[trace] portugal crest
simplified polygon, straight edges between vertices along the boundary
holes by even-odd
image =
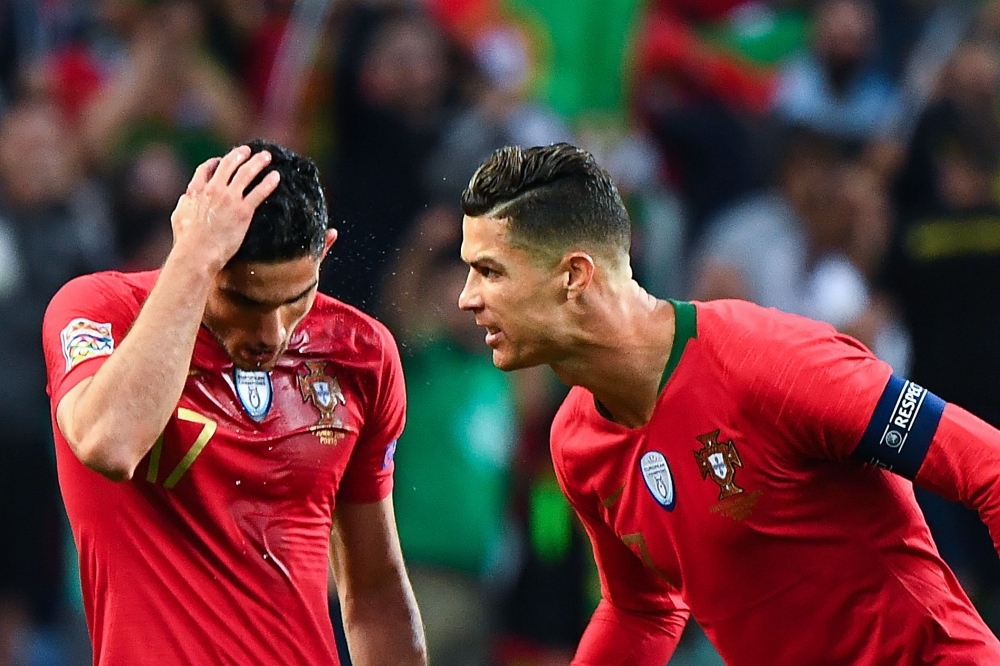
[[[323,444],[333,445],[344,435],[340,432],[344,427],[344,422],[335,414],[339,405],[346,405],[346,398],[336,378],[325,373],[326,362],[308,361],[305,364],[306,375],[298,375],[298,385],[304,402],[312,403],[320,413],[319,422],[311,428],[318,436]]]
[[[719,442],[720,430],[713,431],[695,438],[703,444],[703,449],[693,452],[701,470],[703,479],[711,476],[712,480],[720,487],[720,501],[741,493],[744,490],[735,484],[735,468],[744,466],[731,439],[726,442]]]
[[[739,521],[748,517],[761,493],[760,489],[744,495],[744,489],[736,484],[736,467],[743,468],[743,463],[732,440],[720,441],[720,430],[718,429],[709,433],[697,436],[697,440],[702,443],[703,447],[693,452],[703,478],[709,478],[719,486],[719,503],[711,509]]]

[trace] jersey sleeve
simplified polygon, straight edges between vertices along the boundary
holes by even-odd
[[[376,328],[379,337],[381,358],[378,367],[377,382],[373,390],[373,396],[366,406],[365,419],[338,491],[338,499],[350,503],[367,503],[380,501],[391,494],[396,443],[404,428],[406,404],[405,386],[399,353],[394,338],[384,326],[378,324]]]
[[[133,323],[140,306],[133,295],[123,290],[112,274],[103,273],[78,277],[64,285],[50,301],[43,320],[42,340],[47,372],[47,390],[53,406],[57,406],[65,394],[83,379],[93,376],[121,342]]]
[[[854,453],[873,420],[877,406],[887,391],[904,389],[902,379],[891,386],[892,369],[856,340],[838,333],[831,326],[776,311],[757,308],[749,313],[733,313],[743,320],[732,328],[719,352],[725,369],[725,378],[735,389],[743,412],[755,422],[767,424],[777,429],[777,440],[803,458],[845,460]]]
[[[571,666],[663,666],[674,652],[690,614],[679,593],[673,586],[650,570],[576,494],[557,454],[553,456],[557,478],[564,493],[580,519],[591,541],[600,581],[602,598],[584,633]]]
[[[943,400],[926,388],[892,373],[890,366],[878,360],[859,343],[824,325],[795,323],[778,314],[769,335],[734,336],[734,342],[745,346],[746,367],[737,368],[738,380],[746,389],[744,395],[746,408],[763,416],[783,432],[785,441],[806,456],[841,460],[849,458],[884,468],[950,500],[959,501],[980,514],[1000,554],[1000,431],[965,410]]]
[[[988,528],[998,553],[1000,555],[1000,431],[955,404],[946,404],[923,463],[915,475],[915,483],[952,501],[959,501],[978,512],[983,522]]]

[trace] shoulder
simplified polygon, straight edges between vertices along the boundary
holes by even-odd
[[[871,352],[855,339],[839,333],[831,324],[788,313],[772,308],[767,308],[745,301],[729,299],[705,302],[695,302],[696,310],[697,339],[701,350],[717,361],[730,372],[741,370],[757,372],[766,367],[780,368],[791,358],[804,354],[818,354],[816,360],[838,355],[859,355],[870,356]]]
[[[317,294],[313,307],[303,324],[302,329],[307,335],[304,351],[310,351],[310,347],[320,350],[337,350],[363,361],[378,362],[387,356],[398,357],[398,348],[393,335],[385,325],[374,317],[348,304],[323,294]]]
[[[706,302],[695,301],[696,312],[697,336],[699,340],[717,345],[723,343],[740,343],[760,345],[789,344],[816,337],[831,338],[838,334],[831,325],[770,307],[764,307],[751,302],[735,299],[721,299]]]
[[[589,391],[579,386],[574,386],[570,390],[554,416],[550,429],[550,446],[554,464],[558,471],[564,469],[568,452],[566,444],[579,439],[591,430],[591,420],[592,416],[587,410],[588,401],[593,401],[593,396]]]
[[[133,310],[137,312],[148,295],[156,281],[159,271],[151,271],[130,273],[115,271],[104,271],[76,277],[64,284],[51,299],[46,312],[46,319],[66,310],[78,311],[84,309],[99,311],[107,309],[120,313]]]
[[[551,433],[554,439],[556,436],[563,437],[570,434],[574,430],[585,425],[586,415],[583,408],[584,402],[591,393],[582,387],[572,386],[556,412],[551,425]]]
[[[804,382],[817,386],[834,377],[878,366],[877,372],[882,373],[885,364],[877,360],[873,353],[855,338],[839,333],[832,325],[738,300],[721,300],[697,304],[697,340],[699,348],[733,390],[739,391],[741,386],[755,395],[792,382]]]

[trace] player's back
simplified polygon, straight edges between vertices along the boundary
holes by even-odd
[[[336,500],[374,502],[389,493],[392,465],[385,451],[369,451],[362,431],[379,410],[401,428],[402,416],[383,392],[385,355],[392,340],[381,325],[350,307],[321,295],[292,338],[289,348],[272,372],[237,371],[219,342],[204,328],[199,332],[183,395],[163,434],[127,482],[113,483],[82,465],[55,426],[59,479],[80,558],[85,603],[97,664],[218,664],[337,663],[327,599],[327,564],[332,511]],[[99,274],[72,281],[51,303],[44,330],[54,414],[59,399],[75,384],[94,373],[128,331],[157,277],[155,273]]]
[[[1000,663],[1000,644],[989,632],[934,547],[908,481],[886,471],[848,459],[869,423],[892,371],[855,342],[837,335],[830,327],[740,302],[678,303],[678,334],[668,367],[673,366],[649,423],[638,429],[622,428],[600,415],[588,390],[573,388],[553,424],[553,456],[560,479],[578,508],[608,526],[654,576],[675,588],[731,666],[826,664]],[[643,581],[618,581],[621,588],[643,586]]]

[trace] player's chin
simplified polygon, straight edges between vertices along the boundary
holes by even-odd
[[[494,348],[492,358],[495,367],[502,371],[506,372],[533,367],[540,364],[541,362],[519,354],[513,353],[507,350],[495,349]]]

